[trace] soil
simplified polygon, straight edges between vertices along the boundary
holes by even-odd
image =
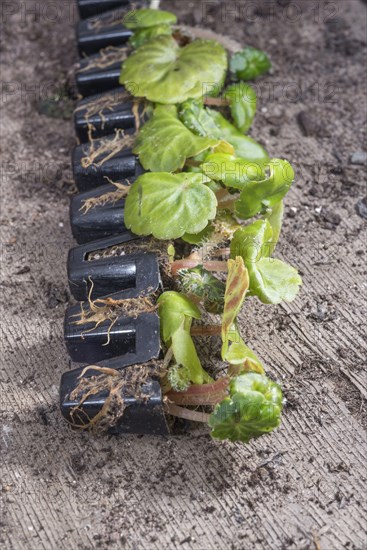
[[[71,119],[73,100],[68,94],[69,73],[76,59],[74,28],[77,19],[73,2],[30,1],[25,3],[4,3],[2,49],[2,238],[2,285],[3,326],[1,379],[2,449],[2,507],[0,538],[3,549],[171,548],[194,549],[359,550],[366,547],[364,434],[366,386],[364,377],[366,293],[365,153],[366,103],[365,97],[366,3],[361,0],[273,0],[193,2],[165,1],[160,5],[177,13],[180,23],[203,26],[269,52],[273,61],[272,73],[256,81],[259,109],[251,134],[262,142],[272,155],[289,159],[296,168],[297,180],[287,199],[285,225],[277,255],[299,267],[305,283],[300,296],[293,304],[267,308],[252,298],[240,321],[246,340],[266,363],[269,374],[282,383],[287,400],[282,428],[248,445],[214,442],[203,429],[170,438],[139,437],[101,438],[69,431],[58,410],[58,387],[61,373],[70,367],[62,336],[63,313],[69,300],[66,270],[67,249],[73,244],[68,219],[68,196],[73,190],[69,156],[75,141]],[[214,362],[216,349],[207,341]]]

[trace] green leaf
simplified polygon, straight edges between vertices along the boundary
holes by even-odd
[[[156,172],[173,172],[183,167],[187,158],[195,156],[212,147],[219,143],[219,140],[195,135],[180,122],[177,117],[177,109],[173,106],[158,106],[155,110],[153,116],[141,129],[138,135],[133,152],[138,155],[141,163],[146,170],[150,170]]]
[[[186,318],[193,319],[191,318],[199,319],[201,318],[201,314],[198,308],[189,298],[184,295],[174,291],[166,291],[161,295],[157,301],[159,308],[159,314],[161,326],[161,333],[163,341],[166,343],[170,341],[174,333],[179,329]]]
[[[271,245],[269,248],[269,256],[271,256],[274,252],[279,239],[280,234],[282,226],[283,217],[284,211],[284,204],[282,200],[274,205],[270,211],[266,216],[266,218],[269,222],[272,228],[273,232],[271,241]]]
[[[249,287],[249,281],[248,272],[245,266],[242,258],[239,256],[234,259],[228,260],[228,271],[224,301],[224,309],[222,319],[222,340],[223,344],[222,349],[222,358],[224,359],[227,353],[229,342],[231,339],[231,331],[233,331],[233,326],[244,301],[247,292]]]
[[[209,220],[215,219],[217,204],[215,194],[204,184],[210,180],[202,174],[186,173],[174,174],[155,172],[153,173],[146,173],[139,177],[132,185],[125,204],[125,226],[137,235],[147,235],[151,234],[158,239],[166,240],[179,238],[186,233],[200,233],[207,225]]]
[[[240,367],[242,371],[246,371],[257,372],[260,374],[264,374],[264,370],[263,366],[261,362],[257,356],[240,338],[240,341],[234,342],[231,344],[225,357],[225,360],[233,366]]]
[[[204,162],[201,166],[202,172],[215,181],[221,181],[228,187],[241,190],[245,188],[245,184],[252,182],[264,181],[265,173],[262,163],[258,163],[254,161],[250,162],[247,160],[230,155],[221,153],[209,153],[206,157]]]
[[[255,90],[249,85],[242,82],[234,84],[227,87],[223,95],[224,98],[229,100],[231,113],[233,119],[236,127],[244,133],[246,133],[250,128],[256,112],[257,99]]]
[[[250,280],[250,291],[252,295],[256,295],[263,303],[270,304],[278,304],[283,301],[290,302],[294,300],[299,291],[299,287],[302,283],[302,279],[295,268],[277,259],[273,259],[264,257],[258,261],[248,265]]]
[[[190,98],[200,98],[203,94],[203,83],[210,82],[217,93],[223,85],[227,69],[227,55],[225,50],[219,43],[209,40],[195,40],[181,49],[173,38],[169,36],[160,36],[144,44],[129,56],[123,63],[120,81],[129,91],[129,85],[135,96],[145,97],[152,102],[170,104],[181,103]]]
[[[270,432],[280,425],[282,406],[282,392],[280,386],[261,374],[249,372],[236,377],[230,385],[230,396],[226,398],[216,406],[209,420],[209,425],[212,429],[211,437],[223,440],[240,441],[248,443],[250,439]]]
[[[242,257],[247,267],[250,263],[255,263],[260,259],[269,255],[270,243],[272,242],[273,234],[273,230],[268,220],[258,220],[249,225],[241,228],[236,231],[231,242],[230,247],[231,258]]]
[[[200,309],[187,297],[179,293],[172,291],[162,293],[158,300],[160,321],[161,329],[161,335],[164,342],[171,346],[176,363],[173,367],[174,371],[172,377],[176,376],[176,382],[178,383],[177,376],[183,377],[181,383],[188,380],[195,384],[209,383],[213,380],[202,367],[190,334],[192,319],[201,319]],[[181,367],[185,367],[184,372],[176,369]]]
[[[177,16],[170,12],[162,10],[158,10],[146,8],[136,10],[132,10],[125,15],[123,22],[125,27],[132,30],[145,28],[149,28],[154,27],[160,25],[173,25],[177,23]]]
[[[182,236],[182,239],[186,242],[193,245],[198,245],[200,244],[208,238],[214,231],[214,227],[210,224],[208,224],[208,225],[205,229],[200,232],[196,234],[186,233]]]
[[[230,71],[237,79],[244,80],[252,80],[264,73],[268,72],[271,67],[271,62],[267,55],[262,51],[252,47],[245,47],[242,51],[235,53],[230,60]]]
[[[274,247],[274,241],[273,230],[268,220],[257,220],[251,224],[237,230],[231,242],[230,249],[232,258],[242,257],[248,270],[250,280],[249,289],[251,295],[256,295],[264,303],[278,304],[282,301],[292,301],[298,293],[302,281],[296,269],[279,260],[269,258]]]
[[[260,181],[253,181],[244,184],[243,189],[238,200],[235,202],[235,212],[238,217],[242,219],[247,219],[274,207],[286,195],[290,188],[294,179],[294,172],[292,167],[287,161],[279,159],[272,159],[267,166],[269,170],[269,177]]]
[[[246,136],[226,119],[221,113],[212,109],[206,108],[199,101],[187,101],[179,108],[179,116],[182,122],[193,132],[198,135],[216,138],[225,141],[234,147],[236,155],[248,161],[254,161],[263,164],[269,161],[269,157],[264,148],[251,138]]]
[[[202,367],[189,331],[186,330],[183,325],[176,331],[172,335],[172,347],[174,356],[177,364],[187,368],[189,372],[189,378],[192,383],[197,384],[209,383],[212,379],[207,374]]]
[[[136,30],[129,40],[129,44],[130,44],[132,48],[137,49],[146,42],[150,40],[159,36],[166,35],[172,35],[172,28],[168,25],[157,25],[157,26],[139,29]]]
[[[211,115],[214,111],[204,107],[201,101],[188,100],[179,107],[179,115],[180,119],[185,125],[188,128],[197,135],[215,137],[221,140],[221,130]]]
[[[196,296],[203,301],[206,311],[211,313],[218,314],[223,312],[225,287],[224,283],[218,279],[200,265],[191,269],[183,269],[179,271],[180,281],[184,293]]]

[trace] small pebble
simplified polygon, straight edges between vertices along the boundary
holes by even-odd
[[[366,162],[367,164],[367,152],[361,151],[357,151],[352,154],[350,158],[350,163],[354,165],[364,165]]]
[[[365,198],[361,199],[356,203],[355,207],[357,214],[361,217],[365,219],[367,219],[367,195]]]
[[[60,228],[63,228],[64,227],[64,223],[62,222],[60,222],[59,225]]]

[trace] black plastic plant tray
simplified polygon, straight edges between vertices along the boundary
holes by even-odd
[[[110,57],[110,61],[106,62],[103,52],[81,60],[78,67],[75,72],[75,82],[78,92],[84,97],[106,92],[114,89],[119,86],[119,79],[121,71],[121,67],[125,54],[126,48],[119,48],[115,50],[113,57]]]
[[[86,191],[108,183],[108,178],[113,182],[121,182],[124,178],[129,179],[130,183],[134,181],[138,176],[144,172],[136,157],[132,153],[131,149],[127,148],[114,154],[114,155],[107,159],[110,153],[104,153],[95,158],[93,163],[88,166],[83,166],[82,160],[89,157],[92,151],[93,146],[96,150],[103,145],[101,140],[95,140],[92,145],[89,142],[75,147],[72,160],[73,166],[73,173],[76,185],[79,191]],[[113,140],[116,136],[107,136],[104,141],[109,139]]]
[[[74,116],[74,121],[76,133],[81,142],[87,142],[91,137],[95,139],[112,133],[117,129],[121,129],[125,130],[130,129],[136,130],[136,119],[133,110],[133,102],[131,96],[128,95],[122,87],[120,87],[103,94],[96,94],[80,101],[77,105]],[[142,121],[142,114],[145,106],[141,103],[138,107],[137,117],[138,115],[141,123]],[[102,103],[107,105],[109,99],[109,106],[98,109],[98,105]],[[97,106],[93,112],[92,109],[95,104]]]
[[[78,0],[78,4],[79,14],[81,18],[85,18],[94,16],[102,13],[108,10],[112,10],[119,7],[128,5],[130,0]]]
[[[115,202],[95,206],[86,211],[83,208],[87,201],[91,199],[98,199],[102,196],[107,194],[116,192],[116,186],[107,184],[83,193],[78,193],[71,198],[70,209],[70,222],[74,239],[76,240],[78,244],[82,244],[93,241],[118,235],[132,235],[124,226],[124,214],[125,198],[120,199]]]
[[[128,233],[119,236],[101,240],[72,248],[69,253],[68,262],[68,273],[70,289],[75,299],[79,301],[87,300],[93,281],[93,288],[90,297],[94,299],[118,292],[122,298],[134,298],[156,292],[161,283],[157,256],[153,253],[146,253],[140,252],[118,256],[102,257],[98,259],[88,260],[88,256],[92,253],[136,240],[138,238]]]
[[[145,362],[159,357],[160,349],[159,318],[156,313],[143,313],[135,317],[120,316],[111,328],[111,321],[107,320],[95,328],[95,323],[88,323],[81,325],[74,323],[80,318],[81,304],[67,308],[64,324],[64,337],[68,353],[73,362],[87,364],[94,364],[114,358],[120,358],[122,366],[132,364]],[[117,293],[109,297],[116,300],[124,298],[123,294]],[[86,312],[89,307],[87,303],[82,303],[83,307]]]
[[[122,9],[118,9],[103,13],[100,15],[80,21],[77,27],[77,39],[78,49],[80,56],[86,56],[94,54],[107,47],[121,46],[127,43],[133,32],[125,27],[122,22],[124,17],[129,10],[124,5]]]
[[[158,380],[148,378],[139,391],[139,399],[122,389],[121,396],[126,407],[122,416],[114,426],[109,428],[108,432],[112,434],[135,434],[168,435],[169,431],[164,412],[161,388]],[[86,399],[81,406],[77,400],[71,400],[70,395],[80,382],[80,376],[83,369],[75,369],[62,374],[60,389],[60,407],[63,416],[71,423],[76,420],[82,424],[86,424],[96,416],[102,409],[108,396],[108,391],[103,391]],[[89,370],[82,378],[89,378],[100,374],[99,370]],[[139,369],[139,365],[130,368]],[[75,412],[75,407],[78,407],[78,413]]]

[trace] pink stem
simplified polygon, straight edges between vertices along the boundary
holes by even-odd
[[[218,261],[213,261],[203,262],[199,260],[191,259],[184,259],[182,260],[175,260],[171,265],[172,276],[176,276],[178,271],[182,269],[189,269],[197,267],[198,265],[202,265],[207,271],[216,272],[228,272],[228,267],[226,262]]]
[[[172,403],[166,403],[166,411],[170,414],[174,416],[188,420],[196,421],[197,422],[208,423],[209,418],[209,414],[191,410],[180,407]]]
[[[224,377],[211,384],[192,385],[184,392],[171,391],[166,394],[170,401],[180,405],[214,405],[220,402],[226,397],[228,388],[228,378]]]

